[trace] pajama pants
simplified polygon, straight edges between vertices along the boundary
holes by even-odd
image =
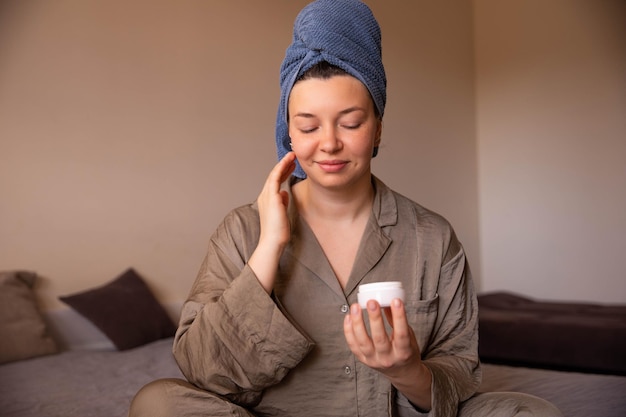
[[[256,417],[252,412],[229,401],[217,395],[201,389],[181,379],[161,379],[144,386],[137,394],[131,404],[129,417]],[[563,417],[554,405],[542,399],[528,394],[511,392],[490,392],[477,394],[460,404],[457,417]],[[398,409],[398,417],[411,417],[428,416],[414,410]]]

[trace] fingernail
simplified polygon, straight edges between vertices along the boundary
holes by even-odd
[[[358,315],[360,313],[360,309],[358,304],[353,304],[351,307],[351,313],[355,315]]]
[[[396,298],[392,300],[393,305],[396,309],[397,308],[401,307],[401,300],[397,298]]]
[[[367,304],[367,306],[368,310],[373,311],[375,311],[377,306],[376,302],[373,301],[369,301]]]

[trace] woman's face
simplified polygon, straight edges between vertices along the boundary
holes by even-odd
[[[309,179],[326,187],[339,188],[352,185],[361,181],[370,182],[370,167],[373,149],[380,141],[382,123],[376,116],[373,102],[367,88],[353,76],[334,76],[328,79],[311,78],[297,82],[292,89],[288,102],[289,132],[293,149],[300,164]]]

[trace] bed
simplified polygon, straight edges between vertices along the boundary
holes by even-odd
[[[626,305],[615,305],[575,302],[554,302],[534,299],[509,292],[494,292],[479,295],[479,351],[483,367],[483,381],[480,391],[512,391],[523,392],[539,396],[555,404],[566,417],[590,416],[599,417],[626,417]]]
[[[172,329],[153,333],[136,342],[136,346],[119,348],[113,341],[106,326],[98,326],[84,316],[85,310],[71,309],[43,314],[43,323],[57,344],[56,350],[34,356],[6,361],[0,367],[0,416],[7,417],[126,417],[130,401],[141,386],[157,378],[182,376],[171,354],[172,338],[168,333]],[[584,371],[576,364],[576,370],[565,370],[562,363],[557,364],[557,369],[550,369],[547,363],[536,364],[526,358],[515,358],[508,364],[503,352],[496,358],[486,356],[483,366],[484,377],[480,391],[516,391],[530,393],[552,401],[567,417],[622,417],[626,415],[626,377],[617,370],[614,375],[608,370]],[[511,317],[524,308],[519,305],[512,307],[500,299],[497,303],[491,298],[484,298],[485,311],[501,309],[500,318],[494,311],[481,317],[481,326],[488,330],[494,324],[509,320],[508,327],[512,326]],[[117,303],[117,310],[124,310],[123,295],[115,294],[114,290],[128,287],[128,271],[119,278],[126,277],[126,281],[118,279],[102,287],[77,295],[85,299],[85,294]],[[174,320],[178,305],[163,309]],[[151,297],[143,286],[143,296],[131,291],[134,302],[138,297]],[[623,316],[614,323],[626,324]],[[624,329],[617,326],[617,332],[624,336]],[[112,338],[121,343],[119,334]],[[0,274],[0,282],[8,276]],[[485,345],[487,354],[492,347]],[[490,343],[502,342],[492,338]],[[525,317],[528,321],[530,315],[527,310]],[[0,293],[7,294],[3,287]]]

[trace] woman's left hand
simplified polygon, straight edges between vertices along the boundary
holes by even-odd
[[[369,367],[380,372],[388,378],[393,385],[415,404],[427,411],[430,407],[431,373],[422,362],[420,349],[415,335],[408,322],[404,306],[401,300],[394,299],[390,308],[385,308],[384,313],[392,328],[391,334],[387,334],[383,314],[383,310],[377,302],[373,300],[368,301],[367,306],[371,336],[367,331],[361,307],[357,304],[353,304],[344,321],[344,334],[349,347],[357,359]]]
[[[403,304],[400,300],[395,299],[390,308],[385,309],[388,319],[393,331],[388,335],[386,331],[383,315],[383,310],[375,300],[368,301],[367,310],[370,325],[371,337],[367,332],[361,308],[358,304],[352,304],[349,315],[346,315],[344,323],[344,333],[349,347],[356,357],[364,364],[385,374],[393,375],[406,366],[413,366],[420,363],[420,350],[415,336],[412,329],[408,324]]]

